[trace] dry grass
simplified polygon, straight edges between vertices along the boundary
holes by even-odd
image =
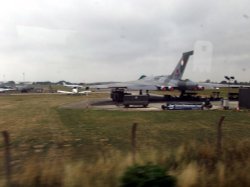
[[[221,187],[250,186],[250,180],[249,174],[250,170],[250,141],[236,143],[234,146],[226,146],[223,151],[223,158],[218,160],[215,153],[213,144],[208,145],[205,150],[203,145],[192,142],[173,150],[168,150],[162,151],[149,149],[147,154],[138,152],[136,159],[138,164],[145,164],[149,163],[158,164],[168,169],[170,174],[178,178],[178,187]],[[119,179],[126,167],[132,165],[132,159],[130,154],[123,154],[116,150],[106,150],[104,155],[100,154],[99,158],[93,162],[87,162],[83,160],[79,160],[65,159],[63,154],[70,150],[60,151],[56,154],[61,154],[54,158],[55,150],[49,150],[44,156],[34,154],[21,163],[14,164],[14,175],[13,179],[15,186],[82,186],[89,187],[94,186],[99,187],[103,186],[114,187],[119,186]],[[2,181],[5,179],[2,176]],[[241,144],[245,145],[243,148]]]

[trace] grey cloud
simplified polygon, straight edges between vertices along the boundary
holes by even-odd
[[[221,72],[225,70],[225,64],[233,68],[229,69],[233,75],[233,69],[240,79],[250,79],[245,75],[250,67],[248,62],[250,58],[248,54],[250,49],[248,44],[250,27],[250,21],[244,15],[250,15],[250,5],[246,0],[234,1],[203,1],[195,0],[185,1],[181,0],[135,1],[110,0],[104,1],[82,1],[78,0],[54,1],[38,1],[25,0],[21,2],[15,1],[6,4],[6,10],[0,13],[5,18],[0,20],[1,55],[0,74],[11,74],[10,79],[19,79],[20,71],[25,71],[30,80],[58,80],[65,79],[77,81],[93,81],[124,80],[136,78],[141,74],[166,74],[171,72],[182,52],[193,49],[196,41],[210,41],[213,46],[212,71],[204,75],[199,72],[195,72],[192,66],[192,58],[185,74],[186,77],[196,80],[203,80],[207,78],[214,80],[221,80]],[[12,70],[14,65],[19,68]],[[238,73],[245,69],[244,73]]]

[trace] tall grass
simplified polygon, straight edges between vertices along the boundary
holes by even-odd
[[[177,178],[178,187],[221,187],[250,186],[250,141],[241,141],[239,142],[233,142],[224,146],[222,158],[218,159],[215,149],[215,145],[210,143],[205,143],[189,142],[175,149],[167,150],[157,150],[153,148],[149,148],[147,154],[139,151],[136,157],[137,164],[145,164],[149,163],[158,164],[168,169],[169,173]],[[67,186],[102,187],[115,187],[120,185],[120,178],[126,168],[132,164],[132,158],[130,153],[125,154],[113,149],[106,149],[105,152],[100,152],[96,160],[91,162],[84,160],[84,158],[76,160],[66,156],[70,150],[64,148],[57,150],[52,148],[44,154],[37,154],[30,155],[28,159],[23,158],[21,161],[13,164],[14,173],[12,178],[14,186]],[[1,176],[0,184],[4,187],[4,175]]]

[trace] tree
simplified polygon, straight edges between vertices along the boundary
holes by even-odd
[[[223,84],[227,84],[227,81],[224,80],[219,83]]]

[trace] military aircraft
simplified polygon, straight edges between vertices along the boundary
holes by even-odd
[[[67,84],[64,82],[63,81],[63,86],[68,87],[72,89],[72,91],[69,91],[57,90],[57,93],[64,94],[78,95],[76,94],[80,95],[81,94],[87,95],[92,92],[89,90],[79,91],[79,88],[83,88],[83,86],[79,85]]]
[[[166,91],[181,90],[179,91],[184,92],[187,90],[202,90],[205,88],[204,87],[195,82],[188,80],[182,80],[182,77],[184,73],[186,66],[190,56],[194,53],[193,51],[189,51],[182,54],[181,58],[173,71],[170,75],[164,75],[148,77],[144,75],[139,78],[138,80],[125,82],[116,83],[103,85],[94,85],[89,87],[90,89],[93,88],[101,89],[104,88],[121,88],[131,90],[162,90]]]
[[[20,92],[25,93],[32,91],[34,88],[35,87],[31,84],[18,84],[20,85],[15,85],[16,90]]]

